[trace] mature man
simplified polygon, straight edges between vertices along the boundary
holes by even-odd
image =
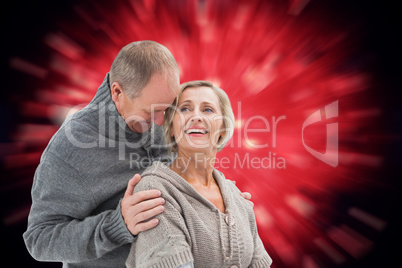
[[[156,219],[146,221],[162,212],[164,201],[157,190],[144,191],[133,194],[134,187],[140,179],[140,174],[154,160],[168,160],[167,150],[165,149],[161,125],[164,121],[164,111],[173,101],[179,91],[179,73],[177,64],[173,56],[167,48],[153,41],[142,41],[129,44],[119,52],[103,82],[90,104],[83,109],[68,117],[50,141],[41,158],[40,163],[36,171],[32,188],[32,205],[28,221],[28,227],[23,236],[29,252],[36,259],[42,261],[63,261],[63,267],[124,267],[131,243],[135,242],[135,235],[142,231],[155,227],[158,223]]]

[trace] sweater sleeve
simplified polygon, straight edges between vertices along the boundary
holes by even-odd
[[[136,243],[132,244],[130,252],[125,265],[130,268],[139,267],[166,268],[189,267],[194,261],[189,240],[189,234],[183,217],[176,206],[173,205],[174,201],[174,197],[168,193],[165,188],[158,183],[144,183],[144,178],[138,183],[134,191],[153,189],[159,189],[166,201],[164,205],[165,211],[155,217],[160,221],[157,226],[144,232],[140,232],[137,236]],[[188,266],[181,266],[186,264]]]
[[[44,158],[36,171],[32,188],[32,205],[28,220],[28,227],[23,237],[28,250],[34,259],[42,261],[81,262],[96,259],[122,245],[133,242],[134,238],[127,229],[121,214],[120,204],[113,210],[108,210],[93,216],[88,216],[94,206],[92,197],[88,190],[90,186],[84,184],[76,170],[54,154],[47,154]]]
[[[258,232],[255,217],[253,212],[253,221],[252,228],[254,247],[254,251],[250,267],[253,268],[268,268],[270,267],[272,263],[272,259],[271,258],[268,254],[258,234]]]

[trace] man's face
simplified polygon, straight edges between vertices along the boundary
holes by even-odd
[[[124,119],[130,129],[135,132],[142,133],[148,131],[153,121],[156,125],[162,125],[164,122],[164,111],[171,105],[178,93],[179,89],[179,78],[177,74],[175,74],[174,84],[170,81],[174,80],[167,75],[161,74],[154,74],[151,78],[147,86],[142,89],[140,96],[131,100],[122,90],[120,96],[113,96],[114,91],[112,86],[112,97],[120,114]]]

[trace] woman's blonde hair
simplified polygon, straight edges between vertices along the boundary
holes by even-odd
[[[219,138],[217,145],[217,152],[221,151],[232,136],[234,131],[234,116],[230,101],[225,91],[220,88],[214,86],[211,82],[207,81],[198,80],[196,81],[191,81],[184,83],[180,86],[180,90],[178,95],[175,99],[172,105],[165,110],[164,133],[167,145],[171,151],[169,152],[177,153],[178,149],[177,144],[174,137],[171,136],[171,130],[178,103],[181,96],[186,89],[194,87],[207,87],[212,89],[218,97],[222,113],[223,125],[225,131],[224,135]]]

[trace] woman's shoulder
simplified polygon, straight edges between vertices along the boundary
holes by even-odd
[[[141,179],[135,188],[136,191],[154,189],[160,190],[163,192],[168,193],[180,191],[185,191],[185,183],[183,186],[183,179],[170,169],[166,163],[158,161],[154,161],[151,166],[148,167],[141,175]],[[138,185],[138,190],[136,189]]]
[[[235,181],[228,179],[225,177],[224,173],[216,169],[214,169],[214,175],[215,179],[218,179],[220,184],[224,185],[229,191],[236,193],[241,193],[239,189],[237,187],[235,183]]]
[[[138,191],[154,189],[162,190],[166,185],[170,184],[169,179],[169,175],[165,170],[169,168],[162,162],[156,161],[154,161],[151,166],[150,166],[144,170],[144,171],[141,175],[141,180],[136,184],[135,189],[136,193]]]
[[[252,219],[254,214],[253,207],[250,202],[248,202],[245,198],[241,196],[241,192],[242,193],[233,180],[225,178],[224,174],[221,171],[215,170],[215,175],[220,178],[220,183],[225,186],[224,187],[226,191],[226,195],[230,198],[230,202],[232,202],[232,207],[233,205],[238,209],[240,209],[243,213],[247,213],[250,217]]]
[[[165,164],[158,161],[156,161],[141,174],[141,179],[135,187],[134,190],[136,192],[148,190],[157,190],[161,191],[162,195],[166,202],[166,204],[170,204],[169,208],[165,206],[166,210],[174,207],[176,210],[181,211],[181,207],[188,203],[187,198],[188,198],[189,190],[191,191],[185,181],[173,171]]]
[[[166,170],[169,169],[169,168],[166,163],[159,161],[154,161],[150,166],[146,168],[142,174],[142,177],[151,177],[149,178],[158,177],[165,177],[167,174]]]

